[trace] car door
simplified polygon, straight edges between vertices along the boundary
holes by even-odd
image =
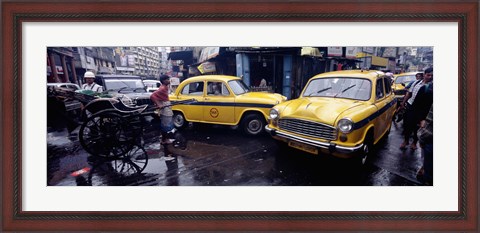
[[[227,84],[221,81],[208,81],[207,83],[206,94],[204,100],[204,121],[208,122],[224,124],[230,124],[234,123],[234,96],[227,87]]]
[[[381,77],[376,79],[375,96],[375,106],[377,107],[377,111],[375,114],[374,126],[375,128],[375,140],[377,140],[385,130],[386,128],[387,123],[386,119],[387,113],[387,101],[388,99],[385,93],[385,82],[384,77]]]
[[[195,99],[198,103],[187,105],[175,105],[175,109],[182,111],[186,119],[190,121],[203,121],[203,111],[204,105],[203,107],[204,97],[204,81],[193,82],[189,83],[182,87],[182,90],[180,90],[178,98],[180,100]]]

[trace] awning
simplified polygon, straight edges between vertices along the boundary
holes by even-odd
[[[168,60],[192,60],[193,58],[193,51],[173,51],[175,52],[170,52],[168,55]]]
[[[323,57],[323,55],[319,50],[318,48],[310,47],[302,47],[301,52],[301,56],[306,56],[319,57]]]

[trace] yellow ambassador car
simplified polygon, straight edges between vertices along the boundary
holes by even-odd
[[[279,94],[259,92],[250,92],[249,89],[240,78],[234,76],[216,75],[206,75],[189,78],[180,83],[174,94],[169,96],[172,103],[193,98],[198,102],[188,105],[175,105],[171,107],[174,113],[173,121],[176,128],[182,128],[189,122],[196,122],[227,125],[239,125],[247,135],[255,135],[259,134],[263,131],[267,121],[269,110],[275,105],[286,101],[286,97]]]
[[[405,87],[409,83],[413,81],[416,81],[416,74],[420,72],[406,72],[408,73],[403,73],[396,75],[394,75],[394,80],[392,86],[392,88],[398,101],[402,101],[407,91]]]
[[[275,106],[270,111],[269,123],[266,128],[273,138],[285,142],[288,146],[314,154],[328,154],[343,158],[355,158],[364,165],[368,155],[372,153],[373,146],[379,142],[382,137],[389,134],[396,103],[391,87],[390,79],[382,72],[376,71],[346,70],[319,74],[309,80],[298,99],[291,100]]]

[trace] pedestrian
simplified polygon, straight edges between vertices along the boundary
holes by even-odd
[[[433,185],[433,105],[432,105],[426,118],[420,122],[419,139],[419,143],[422,150],[423,164],[421,168],[417,174],[417,179],[421,180],[424,184],[429,185]]]
[[[259,87],[266,87],[267,85],[267,83],[265,79],[263,77],[260,82]]]
[[[395,111],[393,119],[397,118],[396,119],[394,122],[394,123],[399,122],[402,120],[403,120],[405,111],[405,107],[404,107],[406,102],[412,96],[412,92],[410,90],[412,86],[416,86],[417,84],[423,80],[423,73],[417,73],[416,76],[416,80],[414,81],[409,82],[405,87],[406,92],[403,99],[401,103],[399,102],[397,105],[396,111]]]
[[[173,133],[174,129],[173,120],[173,112],[170,105],[171,105],[168,95],[169,93],[170,77],[167,75],[161,75],[160,78],[161,85],[149,98],[154,102],[158,109],[157,111],[159,115],[160,119],[161,143],[165,149],[168,144],[172,144],[174,140],[168,138],[169,133]],[[171,160],[175,159],[171,153],[165,150],[165,158],[167,160]]]
[[[419,82],[419,80],[423,80],[423,73],[417,73],[416,76],[416,80],[408,83],[405,87],[406,90],[409,90],[412,86],[414,84]],[[406,94],[405,97],[403,97],[408,99],[409,98],[410,98],[412,93],[408,92],[406,93],[411,95],[408,98]]]
[[[84,78],[86,83],[82,85],[82,89],[87,90],[91,90],[98,93],[102,93],[103,92],[103,88],[102,86],[97,84],[94,82],[95,76],[93,73],[94,72],[87,71],[86,73],[85,71]]]
[[[411,149],[415,150],[418,139],[417,133],[419,126],[421,120],[425,119],[431,106],[433,102],[433,68],[427,68],[424,73],[424,77],[422,81],[417,80],[412,86],[409,91],[411,93],[411,98],[405,98],[401,106],[405,108],[404,122],[403,127],[404,125],[404,142],[400,145],[400,149],[406,149],[406,147],[409,143],[410,135],[411,137],[413,133],[413,142],[411,146]]]

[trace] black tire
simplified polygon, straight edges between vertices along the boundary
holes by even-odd
[[[180,112],[175,111],[173,117],[173,123],[175,127],[181,129],[181,128],[185,128],[189,123],[188,122],[185,118],[183,114]]]
[[[358,158],[360,165],[364,166],[365,165],[366,165],[369,160],[370,160],[374,153],[374,146],[373,142],[374,142],[373,136],[373,132],[371,130],[367,135],[364,141],[364,145],[363,149],[364,151],[360,157]]]
[[[114,158],[90,157],[93,159],[88,161],[91,165],[91,169],[88,175],[87,185],[115,185],[115,183],[110,183],[112,179],[115,180],[121,180],[126,177],[133,176],[141,174],[146,167],[148,163],[148,155],[146,151],[143,147],[138,146],[134,146],[131,150],[126,153],[124,157]]]
[[[247,113],[249,114],[245,115],[241,122],[242,128],[245,134],[254,136],[262,133],[266,124],[265,120],[263,116],[257,113]]]
[[[139,174],[144,170],[148,163],[148,155],[144,148],[139,146],[135,146],[125,154],[122,158],[112,161],[112,166],[115,171],[119,174],[126,176],[137,174]]]

